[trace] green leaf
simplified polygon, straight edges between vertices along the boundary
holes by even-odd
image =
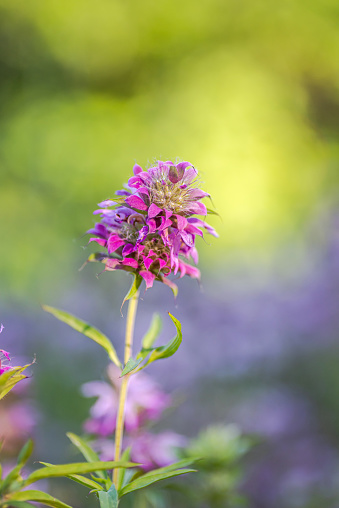
[[[27,368],[33,364],[26,364],[28,365],[14,367],[3,373],[0,377],[0,400],[20,381],[27,378],[27,376],[21,373]]]
[[[174,470],[177,470],[181,468],[185,468],[189,466],[198,460],[200,460],[200,458],[194,458],[190,457],[192,458],[183,459],[179,461],[168,466],[156,469],[151,471],[144,474],[140,477],[138,478],[143,478],[154,475],[155,474],[162,474],[170,472]]]
[[[18,464],[24,465],[27,461],[31,455],[33,451],[33,441],[30,439],[29,439],[22,448],[19,454],[17,462],[18,462]]]
[[[100,503],[100,508],[117,508],[119,503],[117,490],[116,489],[114,485],[113,484],[107,492],[102,491],[98,492],[98,495]]]
[[[143,358],[137,359],[130,358],[126,364],[122,372],[120,377],[122,377],[132,372],[143,360]]]
[[[82,438],[70,432],[66,434],[66,435],[82,454],[87,461],[88,462],[99,462],[100,460],[98,454],[91,448],[89,444],[85,442]],[[97,471],[96,474],[105,480],[108,478],[107,471]]]
[[[103,488],[100,484],[86,477],[79,475],[68,475],[67,477],[72,480],[78,483],[91,489],[102,490]]]
[[[24,501],[12,501],[11,499],[11,504],[10,506],[14,508],[32,508],[33,506],[33,505]],[[8,502],[2,503],[1,501],[0,506],[4,506],[7,505],[8,507]]]
[[[19,464],[13,468],[8,474],[3,481],[0,488],[0,493],[6,492],[8,490],[12,483],[16,482],[20,477],[20,472],[22,468],[22,464]]]
[[[125,303],[125,302],[132,298],[137,292],[140,286],[143,279],[142,278],[139,274],[134,273],[132,274],[133,278],[133,281],[129,290],[124,299],[122,303],[121,308],[121,310]]]
[[[138,466],[138,464],[129,462],[117,461],[111,461],[107,462],[99,461],[101,462],[79,463],[75,463],[59,465],[54,465],[38,469],[29,475],[27,479],[23,482],[23,486],[25,486],[42,479],[53,477],[57,477],[68,476],[72,474],[83,474],[122,467],[126,468],[130,468]]]
[[[119,491],[122,487],[124,483],[126,469],[122,468],[119,468],[117,476],[117,490]],[[131,447],[129,447],[125,449],[121,456],[121,460],[126,461],[130,460],[130,455]]]
[[[13,501],[32,501],[39,502],[45,505],[50,506],[54,508],[73,508],[68,505],[62,502],[50,495],[40,491],[34,490],[28,490],[12,494],[8,500],[8,504],[11,505]]]
[[[185,474],[193,472],[196,472],[196,470],[190,469],[181,469],[175,470],[167,473],[159,474],[151,474],[145,477],[145,476],[140,477],[130,483],[121,489],[119,493],[119,498],[133,491],[141,489],[150,485],[158,481]]]
[[[162,321],[160,316],[158,313],[154,313],[153,316],[151,324],[148,330],[144,336],[142,340],[142,348],[145,349],[150,349],[153,345],[156,339],[160,333],[162,326]]]
[[[89,324],[70,314],[64,311],[45,305],[41,306],[46,312],[50,313],[60,320],[64,322],[79,332],[88,337],[97,343],[104,348],[112,362],[114,362],[121,369],[121,364],[119,360],[116,352],[113,345],[109,339],[100,331]]]
[[[177,335],[169,342],[165,345],[153,349],[146,363],[140,368],[137,370],[140,371],[141,370],[151,363],[157,360],[170,357],[177,351],[182,341],[181,323],[174,316],[169,313],[169,315],[176,327],[177,331]]]

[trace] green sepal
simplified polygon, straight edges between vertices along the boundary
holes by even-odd
[[[130,373],[138,367],[139,365],[143,360],[143,358],[136,359],[130,358],[126,364],[120,376],[121,377],[122,377]]]
[[[135,273],[133,273],[132,276],[133,276],[133,280],[131,286],[122,303],[121,307],[120,311],[121,310],[125,303],[127,301],[133,297],[137,292],[140,286],[143,279],[142,278],[139,274]]]
[[[119,498],[133,491],[141,489],[150,485],[156,482],[184,474],[190,473],[192,472],[196,472],[196,470],[190,469],[181,469],[175,470],[167,473],[155,474],[150,474],[147,476],[142,476],[133,481],[124,487],[119,491]]]
[[[98,492],[98,495],[100,504],[100,508],[117,508],[119,503],[118,494],[116,489],[114,485],[112,485],[108,491],[102,491]]]
[[[88,443],[87,443],[81,438],[73,433],[69,432],[66,434],[74,446],[79,450],[86,460],[88,462],[99,462],[100,460],[98,454],[92,449]],[[104,480],[108,480],[108,475],[106,471],[96,471],[97,475]]]
[[[22,465],[23,466],[27,461],[31,455],[33,451],[33,441],[30,439],[29,439],[22,448],[18,456],[18,460],[17,461],[18,465]]]
[[[77,331],[88,337],[101,346],[107,353],[111,361],[115,363],[120,369],[121,365],[114,347],[109,338],[100,331],[86,322],[78,318],[73,315],[61,310],[47,305],[43,305],[42,308],[47,312],[53,315],[58,319],[64,322],[70,326]]]
[[[40,491],[34,490],[28,490],[12,494],[4,504],[8,504],[9,506],[13,505],[11,501],[28,501],[39,502],[47,506],[55,508],[72,508],[70,505],[66,504],[50,495]]]
[[[207,209],[207,214],[211,215],[215,215],[220,217],[220,214],[213,210],[209,208],[205,208]]]

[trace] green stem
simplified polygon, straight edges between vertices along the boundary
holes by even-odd
[[[118,411],[116,423],[115,440],[115,461],[119,461],[120,459],[123,434],[124,424],[124,413],[129,376],[128,374],[123,377],[120,390]],[[124,365],[127,363],[132,354],[132,349],[134,329],[137,307],[138,303],[139,291],[137,291],[133,297],[129,300],[129,304],[127,316],[125,340],[125,344]],[[113,482],[117,489],[118,469],[114,469],[113,476]]]

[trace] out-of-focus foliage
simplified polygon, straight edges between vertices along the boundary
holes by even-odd
[[[142,166],[157,158],[186,158],[197,166],[223,220],[214,219],[214,224],[221,233],[221,241],[215,242],[212,249],[202,247],[204,260],[210,263],[216,251],[223,255],[226,248],[247,248],[274,245],[300,225],[327,189],[333,190],[338,184],[336,166],[338,155],[338,109],[339,5],[333,0],[312,0],[306,3],[288,1],[283,3],[226,0],[170,2],[163,3],[108,0],[88,1],[0,0],[0,170],[1,174],[0,213],[3,218],[1,285],[12,294],[39,292],[55,281],[52,273],[72,273],[81,262],[78,245],[73,244],[92,223],[91,213],[94,203],[110,196],[127,178],[136,159]]]

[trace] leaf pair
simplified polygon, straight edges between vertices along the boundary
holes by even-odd
[[[121,377],[128,374],[138,372],[143,369],[151,363],[157,360],[167,358],[173,355],[178,349],[182,341],[181,323],[172,314],[168,313],[176,328],[177,332],[176,336],[164,346],[160,346],[156,348],[152,348],[153,343],[154,343],[161,328],[161,320],[158,314],[154,315],[150,328],[143,339],[142,344],[142,348],[135,360],[131,357],[123,369]],[[140,367],[138,366],[148,357],[147,361]]]

